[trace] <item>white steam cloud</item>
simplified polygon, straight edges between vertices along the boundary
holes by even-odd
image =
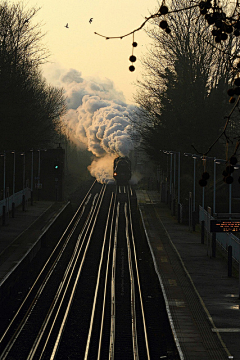
[[[112,179],[113,159],[117,156],[128,156],[133,147],[133,143],[130,136],[130,131],[131,127],[129,118],[133,115],[137,108],[133,105],[127,105],[124,101],[124,97],[122,93],[115,90],[113,83],[109,80],[103,80],[91,78],[83,79],[81,73],[71,68],[69,71],[62,73],[59,77],[59,85],[64,87],[67,98],[68,111],[65,117],[65,122],[68,128],[72,138],[77,143],[88,148],[95,156],[96,158],[88,168],[91,173],[98,181],[103,182]]]

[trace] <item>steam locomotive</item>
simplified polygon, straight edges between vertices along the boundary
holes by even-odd
[[[122,157],[120,156],[114,159],[113,170],[113,177],[117,183],[117,184],[122,185],[128,184],[128,183],[131,178],[131,162],[129,158],[125,156],[126,157]]]

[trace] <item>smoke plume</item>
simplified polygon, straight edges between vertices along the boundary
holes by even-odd
[[[67,100],[68,111],[64,119],[71,137],[78,145],[86,147],[96,158],[89,167],[90,172],[98,181],[103,182],[112,179],[113,159],[117,156],[128,156],[133,147],[133,143],[130,136],[131,125],[130,124],[130,118],[136,109],[135,105],[126,105],[123,94],[115,89],[112,81],[93,78],[84,79],[79,71],[71,69],[69,71],[61,73],[59,77],[59,84],[65,89],[65,93]]]

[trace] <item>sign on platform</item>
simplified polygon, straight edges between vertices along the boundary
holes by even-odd
[[[240,232],[240,220],[231,220],[228,219],[224,220],[210,220],[210,232]]]

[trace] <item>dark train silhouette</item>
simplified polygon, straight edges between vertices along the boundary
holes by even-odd
[[[131,162],[129,158],[127,156],[123,157],[120,156],[114,159],[113,168],[113,177],[115,180],[117,184],[122,185],[128,184],[128,183],[131,178]]]

